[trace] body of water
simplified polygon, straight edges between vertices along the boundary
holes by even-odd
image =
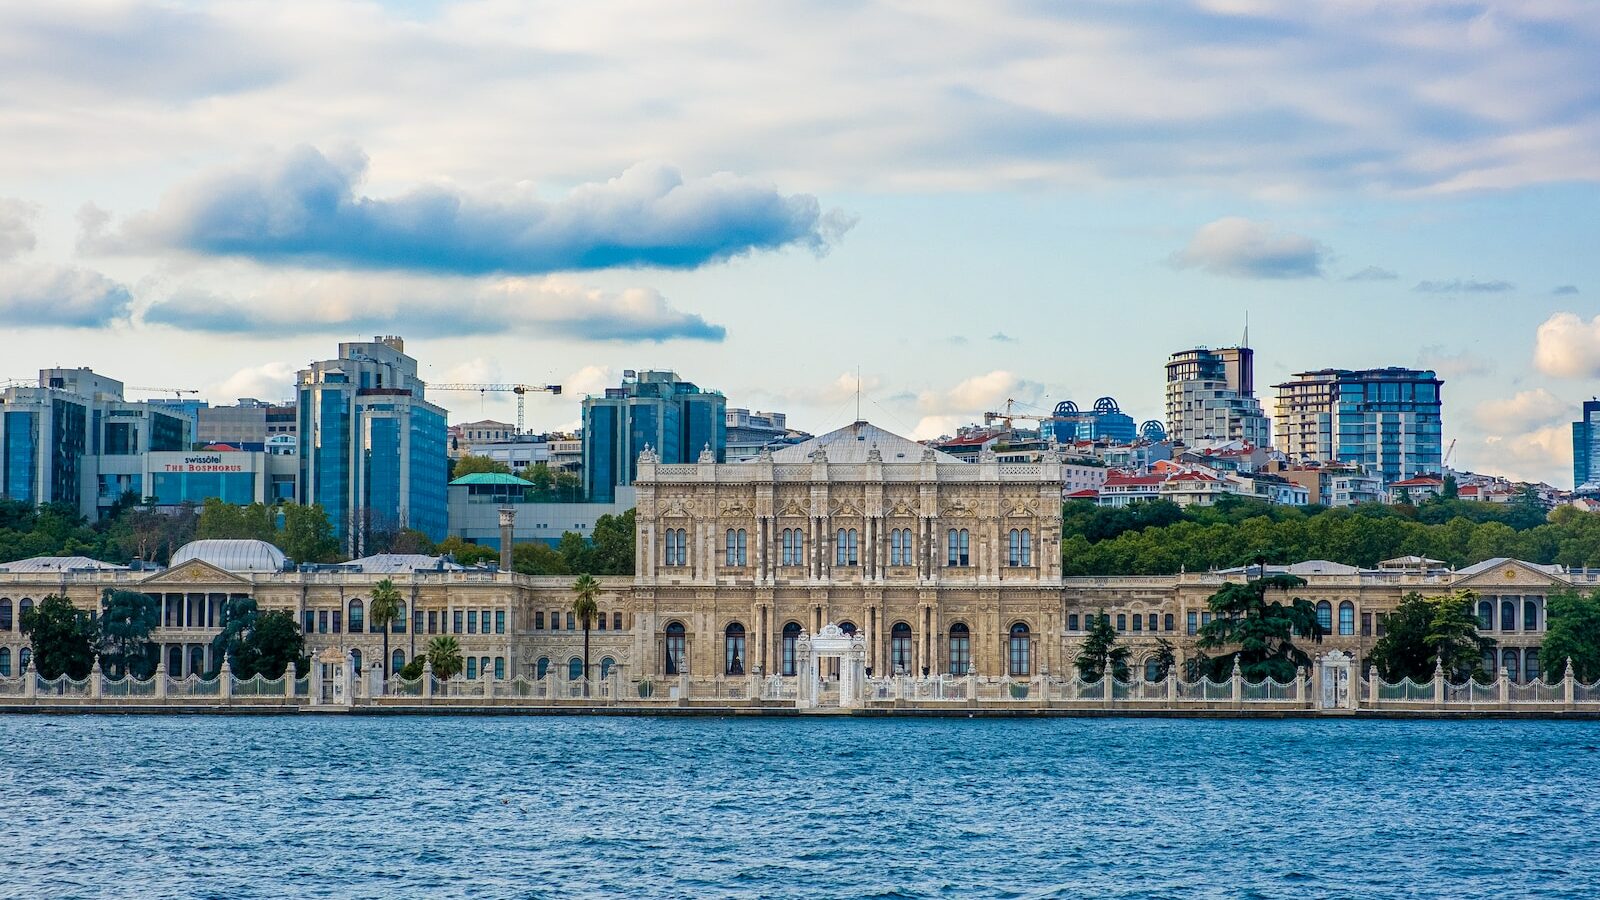
[[[620,896],[1383,897],[1600,897],[1600,722],[1166,721],[1135,719],[938,720],[387,717],[94,717],[0,715],[0,895],[51,897],[517,897]]]

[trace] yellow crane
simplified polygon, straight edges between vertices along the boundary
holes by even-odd
[[[540,392],[559,396],[562,392],[561,385],[503,384],[451,383],[447,384],[429,384],[426,389],[433,391],[474,393],[483,394],[492,392],[499,393],[512,393],[516,396],[517,416],[516,428],[518,434],[524,433],[525,409],[525,395],[530,392]]]

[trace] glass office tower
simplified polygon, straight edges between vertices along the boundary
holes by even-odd
[[[583,447],[585,492],[589,502],[604,503],[615,502],[617,486],[631,485],[636,474],[638,454],[649,445],[662,463],[693,463],[707,447],[718,462],[726,462],[726,400],[719,392],[705,391],[669,371],[645,371],[635,374],[630,370],[619,387],[607,389],[602,397],[588,396],[583,402]]]

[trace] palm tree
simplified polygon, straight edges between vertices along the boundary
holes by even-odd
[[[574,596],[571,607],[575,616],[581,621],[584,634],[583,656],[584,696],[588,696],[590,636],[591,623],[598,611],[596,599],[600,591],[600,583],[590,574],[580,574],[572,585]]]
[[[380,667],[387,677],[389,673],[389,635],[391,626],[398,616],[400,610],[401,594],[390,578],[385,578],[373,585],[368,611],[369,621],[381,629],[383,638],[383,657]]]
[[[453,636],[441,635],[432,639],[427,646],[426,653],[434,676],[442,680],[448,680],[463,671],[464,663],[459,643]]]

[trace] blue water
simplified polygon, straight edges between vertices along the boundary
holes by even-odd
[[[1600,895],[1600,723],[1319,721],[680,719],[0,716],[0,896],[342,897],[779,896],[1226,897],[1592,897]]]

